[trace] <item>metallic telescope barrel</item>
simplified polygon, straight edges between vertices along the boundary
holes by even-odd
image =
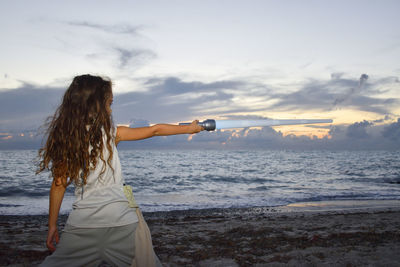
[[[294,125],[309,124],[330,123],[334,122],[330,119],[291,119],[277,120],[273,119],[257,120],[218,120],[208,119],[198,124],[208,131],[212,131],[216,129],[244,128],[251,127],[279,126],[280,125]],[[188,125],[191,123],[179,123],[179,125]]]

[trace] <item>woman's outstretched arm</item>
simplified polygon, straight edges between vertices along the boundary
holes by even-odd
[[[61,178],[55,178],[52,183],[50,191],[49,211],[48,226],[48,232],[46,244],[49,250],[52,252],[56,250],[54,243],[59,243],[59,236],[57,226],[57,221],[61,205],[67,185],[66,181]]]
[[[182,134],[189,134],[198,133],[204,129],[199,125],[197,120],[188,125],[181,125],[161,124],[157,124],[152,126],[146,127],[132,128],[121,126],[117,128],[117,132],[116,145],[121,141],[140,140],[148,138],[155,136],[164,136]]]

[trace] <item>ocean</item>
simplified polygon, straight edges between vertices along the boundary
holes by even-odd
[[[222,150],[123,150],[119,152],[124,177],[127,183],[133,186],[136,199],[143,211],[159,211],[216,208],[245,207],[271,207],[311,201],[348,200],[400,200],[400,151],[308,151],[242,150],[238,151]],[[16,150],[12,151],[0,151],[0,215],[35,215],[48,213],[48,197],[51,180],[48,172],[35,176],[37,150]],[[62,214],[68,213],[71,209],[74,198],[72,184],[67,190],[61,209]]]

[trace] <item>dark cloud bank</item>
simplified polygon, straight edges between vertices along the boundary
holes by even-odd
[[[119,148],[122,149],[277,149],[300,150],[312,150],[316,149],[329,150],[396,150],[400,149],[400,117],[397,122],[389,124],[385,126],[375,126],[371,123],[366,121],[361,122],[357,122],[348,126],[333,126],[330,131],[330,137],[319,139],[315,137],[289,135],[284,137],[281,132],[269,127],[265,127],[261,129],[248,129],[228,131],[202,132],[193,136],[189,142],[188,135],[163,137],[156,137],[146,140],[131,142],[122,142]],[[15,135],[12,139],[4,140],[0,140],[0,149],[37,149],[40,145],[41,136],[30,137],[37,132],[33,131],[25,131],[23,136]]]
[[[364,74],[358,80],[344,79],[341,74],[334,74],[331,80],[325,81],[311,80],[294,92],[288,93],[280,93],[266,85],[235,80],[219,81],[207,83],[197,81],[187,82],[175,77],[155,78],[144,79],[143,86],[147,91],[118,94],[114,96],[113,116],[116,123],[130,123],[136,127],[151,123],[189,121],[195,118],[218,114],[229,119],[244,119],[250,116],[235,116],[234,113],[250,114],[255,111],[277,110],[282,111],[301,110],[308,111],[312,110],[321,112],[339,108],[349,108],[365,111],[371,111],[382,116],[383,120],[356,122],[350,125],[338,125],[330,126],[330,138],[321,139],[304,136],[297,137],[292,135],[284,136],[280,132],[268,127],[261,129],[247,129],[232,131],[203,132],[196,135],[188,142],[188,136],[157,137],[147,140],[121,143],[121,149],[134,148],[170,148],[219,149],[223,148],[234,149],[400,149],[400,121],[382,124],[392,118],[397,118],[396,114],[390,114],[391,107],[399,104],[399,99],[378,97],[384,91],[385,85],[398,83],[398,79],[391,77],[367,83],[368,76]],[[60,102],[65,88],[38,88],[25,82],[20,88],[9,90],[0,90],[0,149],[28,148],[35,149],[39,147],[41,138],[37,134],[37,130],[47,116],[51,115]],[[239,106],[233,102],[238,96],[243,98],[247,96],[258,97],[261,101],[274,100],[274,104],[261,108],[257,106]]]
[[[348,126],[332,126],[329,132],[330,137],[319,139],[315,137],[289,135],[284,137],[281,132],[269,127],[265,127],[261,129],[246,129],[230,131],[202,132],[193,136],[189,142],[187,136],[156,137],[152,139],[134,142],[129,142],[121,143],[120,149],[138,148],[136,149],[155,148],[176,148],[199,149],[277,149],[300,150],[312,150],[316,149],[331,150],[396,150],[400,149],[400,117],[398,121],[384,126],[379,126],[367,121],[357,122]]]

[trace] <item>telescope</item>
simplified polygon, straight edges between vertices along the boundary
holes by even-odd
[[[330,119],[287,119],[277,120],[273,119],[253,120],[220,120],[208,119],[198,123],[201,126],[208,131],[213,131],[217,129],[245,128],[250,127],[261,127],[272,126],[291,125],[314,124],[327,123],[331,123],[334,121]],[[191,123],[179,123],[179,125],[188,125]]]

